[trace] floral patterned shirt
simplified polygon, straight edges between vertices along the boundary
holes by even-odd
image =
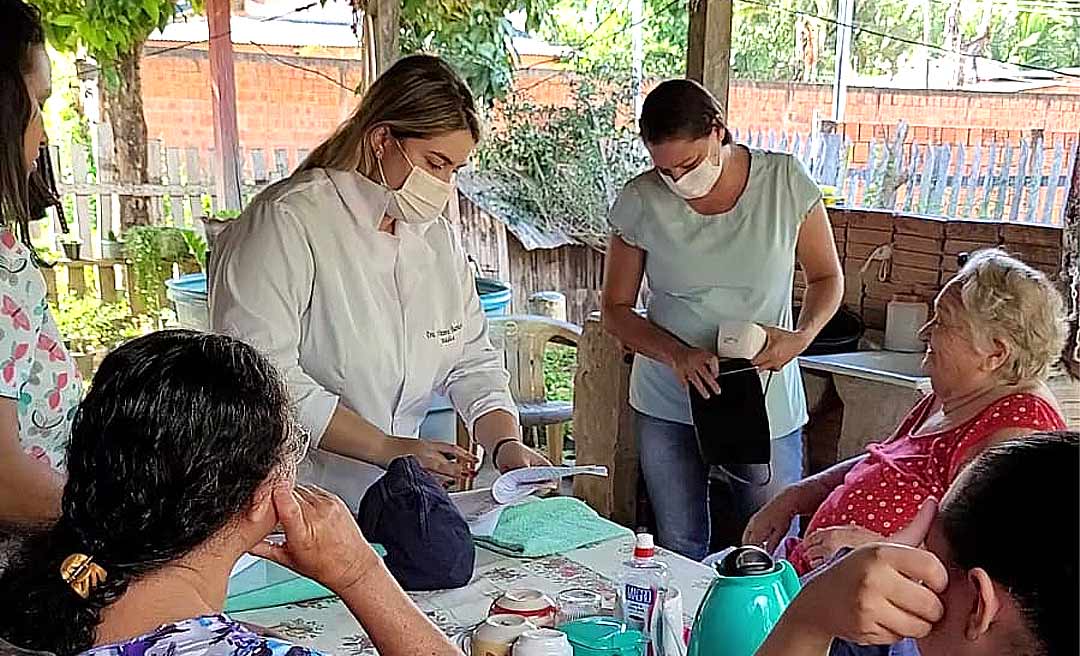
[[[30,250],[7,229],[0,229],[0,397],[16,401],[20,441],[24,450],[62,472],[72,420],[81,397],[82,382],[72,357],[68,354],[46,301],[46,289],[43,277],[31,258]]]
[[[275,639],[259,636],[223,614],[198,617],[171,624],[164,625],[152,632],[125,642],[100,646],[84,652],[81,656],[323,656],[319,652]]]

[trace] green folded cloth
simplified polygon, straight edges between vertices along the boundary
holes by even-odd
[[[564,552],[629,534],[629,530],[601,517],[585,503],[573,497],[556,497],[508,507],[504,510],[492,535],[474,537],[477,544],[495,552],[517,557],[541,557]]]
[[[315,582],[271,561],[263,559],[230,578],[226,602],[224,611],[231,613],[275,607],[327,598],[336,596],[330,590]],[[373,548],[380,557],[385,557],[387,551],[380,545],[374,544]]]

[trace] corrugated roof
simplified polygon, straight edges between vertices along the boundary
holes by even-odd
[[[474,169],[469,168],[459,173],[457,177],[457,187],[459,192],[483,210],[502,222],[527,251],[542,249],[548,250],[570,245],[577,246],[586,244],[561,231],[555,230],[547,230],[537,227],[535,217],[527,216],[492,193],[493,184]]]

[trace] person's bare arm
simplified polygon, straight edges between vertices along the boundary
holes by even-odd
[[[336,496],[314,486],[282,484],[272,490],[272,500],[277,519],[285,534],[285,542],[281,544],[259,543],[253,546],[251,553],[274,561],[322,584],[337,595],[364,629],[382,656],[458,656],[462,654],[406,595],[361,533],[348,507]]]
[[[761,369],[778,370],[804,351],[837,311],[843,296],[843,272],[836,249],[831,226],[824,205],[819,200],[806,216],[800,229],[796,246],[796,257],[802,267],[806,281],[806,288],[797,326],[793,331],[773,326],[764,326],[768,339],[764,350],[751,362]]]
[[[17,407],[15,400],[0,397],[0,479],[0,521],[18,524],[46,522],[59,516],[64,479],[46,463],[37,460],[22,449],[18,430]]]
[[[465,450],[453,444],[419,439],[390,436],[339,401],[319,444],[319,448],[344,456],[385,467],[395,458],[406,455],[414,455],[423,467],[444,480],[457,480],[467,473],[471,473],[475,458]]]
[[[358,619],[382,656],[456,656],[462,654],[449,640],[416,606],[392,577],[381,561],[372,566],[363,580],[340,593],[340,597],[354,616]]]
[[[636,312],[635,307],[644,274],[645,251],[629,244],[616,234],[610,238],[605,267],[604,284],[602,294],[602,319],[605,329],[618,339],[624,347],[672,367],[685,385],[694,385],[703,396],[720,391],[716,378],[719,373],[719,362],[715,354],[688,346],[672,335]]]

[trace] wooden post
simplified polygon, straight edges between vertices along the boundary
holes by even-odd
[[[400,52],[399,40],[401,0],[368,0],[368,7],[374,27],[374,34],[376,65],[376,73],[381,75],[399,58]],[[370,80],[364,82],[370,85]]]
[[[241,210],[241,183],[237,119],[236,114],[236,93],[231,35],[230,0],[207,0],[206,7],[210,34],[209,49],[216,162],[215,183],[219,200],[226,210]]]
[[[556,319],[563,321],[567,321],[567,301],[565,295],[559,292],[553,291],[543,291],[532,294],[529,298],[529,313]]]
[[[1068,371],[1075,378],[1080,378],[1080,321],[1077,316],[1080,312],[1080,156],[1074,158],[1074,162],[1063,222],[1064,224],[1061,271],[1059,277],[1065,296],[1070,318],[1069,322],[1068,341],[1063,360]]]
[[[732,27],[733,0],[691,0],[688,39],[687,64],[687,77],[701,83],[718,98],[726,113],[729,106],[730,58]],[[731,116],[725,116],[725,121],[731,121]]]
[[[840,0],[838,7],[840,11],[838,19],[836,50],[836,63],[833,90],[833,103],[832,120],[843,123],[847,99],[847,86],[851,71],[851,48],[853,31],[851,26],[854,16],[854,0]]]
[[[577,463],[608,466],[609,474],[606,478],[583,476],[574,480],[574,495],[584,500],[601,515],[630,528],[636,528],[636,510],[638,479],[638,454],[633,432],[632,413],[628,403],[630,365],[625,362],[623,348],[617,340],[602,328],[599,313],[593,313],[585,322],[583,334],[578,346],[578,367],[575,379],[574,430]]]

